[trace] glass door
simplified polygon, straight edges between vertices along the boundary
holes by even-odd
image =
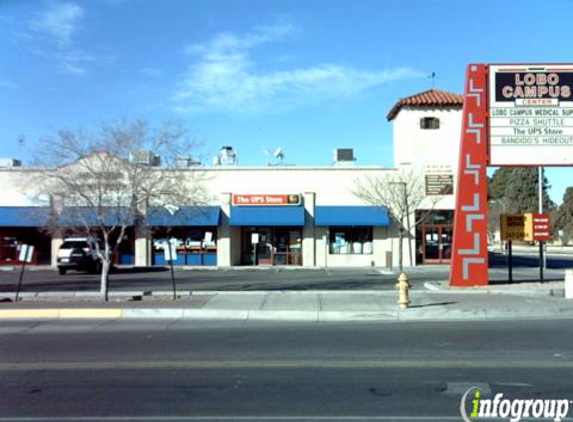
[[[429,263],[440,263],[440,231],[438,227],[424,227],[423,242],[424,240],[424,262]]]
[[[452,250],[453,228],[451,227],[442,227],[441,230],[440,241],[441,257],[440,261],[443,263],[451,261]]]
[[[242,229],[242,264],[247,265],[302,265],[302,230],[297,227],[247,227]],[[252,244],[253,236],[257,237],[258,243]]]
[[[423,263],[447,263],[451,261],[452,246],[453,230],[452,226],[443,226],[424,226],[422,230],[423,238],[422,237],[423,245]]]

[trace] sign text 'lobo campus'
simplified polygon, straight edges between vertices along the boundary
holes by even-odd
[[[489,65],[489,107],[490,165],[573,165],[573,65]]]

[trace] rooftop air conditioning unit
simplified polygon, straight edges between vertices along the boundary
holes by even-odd
[[[220,165],[225,166],[236,166],[238,163],[238,156],[237,152],[233,150],[233,147],[229,146],[223,146],[221,149],[220,154],[219,152]]]
[[[174,159],[175,167],[180,168],[184,168],[197,167],[201,165],[201,161],[198,160],[190,156],[179,156]]]
[[[136,150],[138,151],[133,151],[129,153],[129,162],[134,164],[138,164],[152,166],[160,166],[160,157],[154,154],[149,150]]]
[[[16,159],[8,158],[0,158],[0,168],[6,168],[21,167],[21,161]]]
[[[353,153],[353,149],[335,149],[334,152],[334,158],[335,166],[344,167],[348,167],[353,165],[355,158]]]

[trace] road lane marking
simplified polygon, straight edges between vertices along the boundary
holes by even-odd
[[[14,422],[69,421],[105,422],[108,421],[295,421],[327,421],[331,422],[340,421],[422,421],[460,421],[459,416],[436,416],[438,417],[426,416],[354,416],[341,417],[331,416],[320,417],[312,416],[287,416],[283,417],[279,416],[271,416],[267,417],[261,416],[252,417],[246,416],[219,416],[197,417],[122,417],[124,416],[112,417],[39,417],[5,418],[0,416],[0,421],[5,422]],[[503,420],[495,418],[489,418],[490,421]]]
[[[506,360],[436,360],[432,361],[424,360],[300,360],[234,360],[198,361],[105,361],[91,362],[87,361],[67,362],[26,362],[0,363],[0,372],[15,371],[35,371],[39,370],[64,371],[132,370],[174,369],[197,370],[206,369],[215,370],[240,369],[256,369],[369,369],[489,369],[573,369],[573,361],[553,360],[512,361]]]
[[[59,317],[59,309],[2,309],[0,312],[0,318],[5,319],[18,318],[16,319],[25,318],[29,318],[33,319],[38,318],[50,318],[54,319]]]
[[[31,309],[0,309],[0,319],[56,319],[60,318],[85,319],[116,319],[121,317],[123,313],[123,309],[117,308],[79,308],[75,309],[71,308],[39,309],[29,308]]]

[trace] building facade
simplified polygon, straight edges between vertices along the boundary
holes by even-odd
[[[388,114],[388,120],[393,122],[394,168],[355,166],[351,160],[332,167],[309,167],[281,166],[252,168],[235,166],[232,162],[211,167],[178,168],[175,175],[183,180],[193,179],[195,174],[200,174],[210,195],[207,206],[191,207],[181,204],[165,206],[150,206],[142,210],[143,226],[129,228],[115,259],[117,263],[144,266],[166,264],[165,239],[175,239],[177,255],[174,261],[176,265],[201,266],[280,265],[311,267],[373,266],[380,267],[394,267],[398,265],[398,236],[400,223],[392,218],[392,211],[384,204],[368,204],[355,194],[357,184],[369,177],[394,174],[408,168],[423,178],[428,199],[427,204],[411,211],[412,217],[421,222],[408,234],[410,241],[403,244],[403,255],[413,254],[417,264],[448,262],[452,232],[455,180],[458,163],[462,97],[455,94],[432,90],[399,101]],[[59,208],[54,217],[54,205],[33,206],[24,180],[36,171],[30,168],[13,167],[0,169],[0,183],[6,188],[4,197],[0,201],[0,264],[15,263],[18,243],[34,244],[36,248],[36,262],[55,265],[56,252],[67,233],[72,233],[74,228],[64,227],[56,234],[48,234],[42,229],[50,218],[61,218],[63,214],[73,212],[73,206]]]
[[[393,122],[394,166],[398,169],[409,169],[424,178],[425,190],[429,200],[415,211],[413,217],[417,222],[415,231],[410,232],[410,236],[415,238],[415,255],[417,264],[449,263],[451,259],[451,247],[453,236],[453,223],[455,203],[455,193],[459,160],[459,150],[462,121],[463,96],[439,90],[430,90],[399,100],[387,115],[388,120]],[[439,197],[439,201],[430,200]]]

